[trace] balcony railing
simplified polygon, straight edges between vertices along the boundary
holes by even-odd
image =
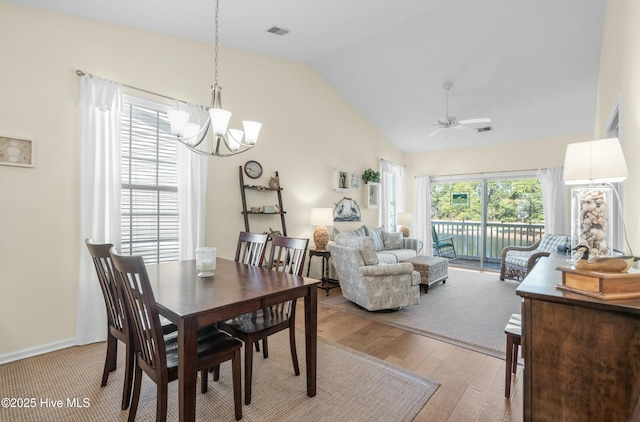
[[[431,220],[439,237],[453,236],[454,244],[459,258],[479,261],[481,256],[481,246],[484,241],[485,262],[500,262],[503,248],[507,246],[530,246],[544,235],[544,224],[512,223],[499,223],[491,222],[486,224],[486,237],[482,232],[482,226],[480,222]]]

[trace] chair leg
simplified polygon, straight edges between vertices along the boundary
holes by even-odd
[[[252,377],[253,349],[252,348],[251,343],[245,343],[244,347],[245,351],[245,404],[248,405],[251,403]]]
[[[201,394],[203,394],[207,393],[208,389],[208,371],[207,369],[203,369],[202,371],[201,369]]]
[[[128,422],[134,422],[137,410],[140,395],[142,376],[142,371],[139,366],[136,365],[135,370],[134,379],[133,394],[129,411]]]
[[[507,333],[506,340],[506,358],[505,371],[506,375],[505,382],[505,396],[508,400],[510,398],[511,386],[511,379],[513,364],[512,365],[513,357],[513,339],[511,335]]]
[[[241,379],[241,365],[240,361],[241,357],[239,348],[236,348],[232,360],[232,374],[233,390],[234,398],[235,420],[242,420],[242,402]],[[217,367],[219,371],[219,364]],[[248,349],[251,350],[251,347]]]
[[[156,422],[166,422],[167,416],[168,388],[168,384],[161,382],[157,384],[157,403]]]
[[[220,366],[218,363],[213,369],[213,377],[214,381],[218,381],[220,376]]]
[[[257,341],[254,343],[255,345],[256,352],[260,352],[260,350],[259,341]]]
[[[126,344],[126,348],[125,375],[123,389],[123,394],[122,398],[121,409],[124,410],[128,408],[130,401],[132,388],[133,378],[133,374],[135,363],[135,356],[133,350],[132,344]]]
[[[300,376],[300,373],[297,355],[295,336],[295,328],[292,324],[291,326],[290,324],[289,329],[290,345],[292,360],[294,368],[294,372],[296,376]]]
[[[106,386],[109,374],[116,369],[117,355],[117,339],[108,332],[107,341],[107,349],[106,353],[102,379],[101,386]]]
[[[263,347],[263,356],[265,359],[268,358],[268,342],[267,337],[266,337],[262,339]]]

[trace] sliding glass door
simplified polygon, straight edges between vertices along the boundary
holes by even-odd
[[[492,176],[485,175],[478,177],[471,176],[466,180],[458,177],[454,180],[436,179],[432,182],[431,195],[431,217],[434,228],[439,237],[453,236],[457,258],[450,264],[465,267],[499,269],[502,249],[506,246],[513,245],[523,246],[532,244],[540,238],[544,230],[541,193],[539,181],[535,177],[522,175],[508,177],[504,175]]]

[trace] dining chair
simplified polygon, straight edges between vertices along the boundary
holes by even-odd
[[[98,244],[88,237],[85,241],[94,265],[103,295],[107,313],[107,349],[101,386],[106,386],[110,372],[116,370],[117,354],[117,340],[121,341],[125,346],[125,373],[121,409],[125,410],[129,406],[133,379],[134,357],[133,342],[133,330],[129,327],[127,310],[124,301],[119,280],[120,275],[114,268],[110,252],[113,245],[110,243]],[[163,334],[169,334],[176,331],[177,327],[165,318],[161,318],[161,322]]]
[[[249,265],[256,266],[262,266],[266,248],[265,247],[268,240],[268,235],[249,232],[240,232],[235,257],[235,261]]]
[[[103,387],[107,385],[109,374],[116,369],[118,340],[125,344],[125,372],[121,407],[124,411],[129,405],[131,393],[133,370],[133,349],[132,334],[129,330],[125,306],[116,279],[119,275],[114,270],[113,263],[109,252],[113,244],[96,244],[88,237],[85,241],[94,265],[103,295],[107,313],[107,348],[101,385]]]
[[[143,372],[157,384],[157,402],[156,421],[166,421],[167,413],[168,383],[178,378],[178,343],[177,335],[163,337],[158,310],[142,256],[127,256],[118,254],[116,248],[112,248],[110,252],[116,271],[120,274],[121,288],[134,334],[136,360],[132,400],[128,418],[129,422],[134,421],[139,401]],[[201,372],[201,392],[205,393],[208,388],[208,368],[217,367],[223,362],[231,359],[234,398],[235,420],[242,419],[240,350],[242,343],[214,326],[208,326],[198,331],[197,358],[195,369]]]
[[[245,404],[251,404],[252,383],[253,349],[251,345],[261,340],[263,345],[263,357],[268,359],[268,348],[267,337],[278,332],[289,329],[290,348],[295,376],[300,375],[295,340],[295,318],[296,300],[292,300],[253,312],[241,315],[219,323],[218,327],[243,341],[245,345],[244,353],[245,371]],[[303,239],[280,236],[273,236],[271,240],[272,244],[266,267],[274,271],[279,271],[301,276],[308,245],[308,239]]]

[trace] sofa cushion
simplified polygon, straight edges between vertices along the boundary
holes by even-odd
[[[544,236],[541,240],[536,252],[555,252],[558,246],[569,246],[569,236],[565,235],[560,235],[550,234]]]
[[[402,233],[398,232],[397,233],[383,232],[382,234],[384,246],[384,250],[403,249],[403,244]]]
[[[364,225],[365,231],[367,236],[371,237],[373,240],[373,247],[376,252],[380,251],[385,249],[383,239],[384,228],[382,226],[378,228],[371,228]]]
[[[337,245],[350,247],[356,249],[360,252],[363,259],[365,265],[375,265],[379,263],[378,257],[373,249],[373,242],[371,238],[365,236],[363,237],[353,237],[345,236],[341,233],[340,235],[336,236],[335,242]]]
[[[410,258],[417,256],[417,252],[412,249],[397,249],[393,250],[385,250],[377,252],[378,261],[384,263],[394,263]]]

